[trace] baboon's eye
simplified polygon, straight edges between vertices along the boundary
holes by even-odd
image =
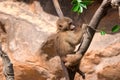
[[[62,25],[59,25],[59,27],[62,27]]]
[[[70,22],[69,25],[72,25],[72,22]]]

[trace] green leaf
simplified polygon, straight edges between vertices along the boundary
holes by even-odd
[[[77,4],[75,4],[72,9],[72,11],[77,12],[79,9],[79,5]]]
[[[79,11],[81,14],[83,11],[83,7],[80,6]]]
[[[77,0],[78,3],[83,1],[81,0]]]
[[[105,35],[107,33],[104,31],[100,31],[101,35]]]
[[[92,0],[72,0],[73,8],[72,6],[72,11],[79,13],[82,13],[84,8],[87,9],[87,5],[92,3],[94,1]]]
[[[113,25],[112,32],[118,32],[120,30],[120,26],[119,25],[115,25],[114,27]]]
[[[86,9],[87,9],[87,6],[84,4],[80,4],[80,6]]]

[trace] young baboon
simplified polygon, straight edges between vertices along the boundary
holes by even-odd
[[[59,4],[58,0],[52,0],[57,13],[60,19],[58,19],[57,24],[57,31],[58,31],[54,42],[56,51],[60,56],[66,67],[67,67],[70,79],[70,80],[74,80],[75,74],[77,71],[84,79],[85,77],[85,76],[83,72],[79,70],[79,66],[80,60],[82,56],[83,55],[78,53],[77,55],[77,52],[74,52],[75,48],[75,46],[81,42],[82,42],[83,36],[84,32],[85,33],[87,26],[88,25],[83,25],[81,26],[83,27],[78,30],[75,29],[75,26],[73,26],[72,21],[72,19],[65,17],[64,16]],[[73,69],[74,67],[74,71]]]
[[[72,62],[76,62],[75,60],[79,61],[78,62],[77,64],[78,64],[80,59],[81,59],[82,55],[78,54],[75,53],[77,52],[74,52],[76,45],[78,45],[81,41],[83,37],[84,32],[85,33],[87,26],[83,26],[83,27],[79,29],[75,29],[77,28],[73,25],[73,23],[72,19],[71,19],[67,17],[62,17],[64,18],[59,18],[57,22],[57,33],[55,39],[55,47],[56,51],[61,58],[67,68],[71,66],[72,68],[73,64],[75,67],[76,63],[70,63]],[[85,77],[83,73],[80,71],[78,71],[79,67],[77,70],[77,72],[78,72],[84,77]],[[67,56],[71,56],[70,58]]]
[[[75,50],[76,45],[78,45],[81,41],[83,37],[83,33],[84,34],[86,30],[85,26],[84,28],[80,28],[79,30],[74,29],[76,28],[73,24],[72,19],[71,19],[67,17],[63,17],[63,18],[58,19],[57,24],[57,34],[55,40],[55,47],[57,52],[60,56],[63,61],[65,61],[66,56],[69,54],[75,54],[74,50]]]

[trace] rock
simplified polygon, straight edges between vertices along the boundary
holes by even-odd
[[[113,44],[102,50],[97,51],[93,51],[86,53],[86,54],[82,60],[81,67],[80,67],[82,71],[86,73],[86,77],[88,77],[84,80],[93,80],[91,79],[98,80],[119,80],[120,78],[119,76],[120,72],[119,74],[120,70],[119,69],[120,65],[119,67],[120,61],[120,43],[116,43],[114,44]]]
[[[0,2],[0,20],[4,26],[6,33],[6,43],[2,44],[3,50],[8,53],[8,55],[10,58],[13,64],[15,73],[15,80],[55,80],[57,79],[62,80],[66,80],[67,77],[68,79],[68,74],[64,67],[61,65],[61,61],[59,56],[57,57],[53,57],[50,59],[48,61],[45,55],[47,54],[42,55],[42,54],[39,50],[47,38],[56,31],[55,24],[55,20],[58,18],[49,15],[45,13],[44,12],[39,15],[40,14],[34,14],[28,9],[29,5],[25,5],[27,4],[21,2],[3,1],[4,2]],[[1,73],[0,78],[3,80],[5,80],[4,75]],[[2,66],[0,69],[1,71],[2,72]],[[44,17],[40,17],[42,16],[46,16],[46,18]],[[24,5],[24,10],[23,8]],[[42,12],[42,9],[41,10]],[[59,74],[56,74],[57,73]]]
[[[6,42],[2,44],[3,50],[8,53],[9,56],[14,66],[15,76],[15,80],[69,80],[68,78],[68,74],[60,59],[60,58],[55,52],[52,46],[52,44],[50,44],[52,40],[50,38],[50,42],[46,43],[46,39],[47,40],[49,36],[53,35],[56,31],[55,23],[57,19],[58,18],[53,5],[52,4],[51,0],[40,0],[40,3],[36,1],[36,6],[32,7],[30,6],[32,5],[22,2],[14,2],[11,0],[2,0],[0,3],[0,22],[1,22],[6,25],[4,26],[6,31]],[[84,80],[119,80],[120,78],[119,76],[120,72],[119,68],[120,66],[120,46],[120,33],[110,34],[106,34],[105,36],[99,35],[101,34],[97,31],[92,42],[87,52],[83,58],[80,67],[81,70],[86,73],[86,79]],[[93,4],[89,6],[87,10],[85,10],[83,14],[79,15],[75,13],[71,12],[70,8],[72,7],[70,3],[67,3],[71,1],[64,0],[60,2],[61,6],[65,16],[68,16],[72,18],[76,24],[77,25],[81,25],[85,20],[85,23],[89,23],[92,17],[100,4],[100,2],[98,2],[103,0],[96,0]],[[110,9],[110,10],[106,16],[101,21],[98,29],[104,29],[105,27],[106,32],[109,32],[114,25],[119,24],[120,24],[117,10],[113,9]],[[2,72],[2,62],[0,58],[0,78],[1,80],[5,80],[5,78]],[[81,76],[78,74],[76,74],[75,80],[82,80]]]

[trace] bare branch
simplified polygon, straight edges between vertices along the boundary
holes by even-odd
[[[2,51],[1,44],[0,45],[0,53],[3,63],[3,72],[6,78],[6,80],[14,80],[14,74],[13,65],[10,60],[8,56],[5,52]]]
[[[118,10],[119,14],[119,19],[120,17],[120,7],[118,8],[119,12]]]
[[[95,13],[88,26],[91,26],[89,27],[88,27],[87,34],[85,34],[83,42],[78,52],[76,53],[83,54],[84,56],[84,54],[87,50],[90,44],[95,33],[95,29],[94,31],[93,28],[96,29],[97,28],[99,23],[101,20],[105,15],[110,7],[110,4],[111,0],[103,0],[102,4],[100,6]],[[91,27],[92,27],[92,28],[91,29]]]
[[[64,17],[63,13],[58,2],[58,0],[52,0],[57,13],[60,18]]]
[[[7,33],[5,29],[5,26],[10,26],[11,24],[10,25],[10,20],[6,19],[0,19],[0,31],[1,29],[0,35],[1,33],[0,38],[0,55],[2,59],[3,65],[3,72],[6,78],[6,80],[14,80],[14,74],[13,65],[10,60],[7,54],[8,53],[5,53],[2,49],[2,43],[5,43],[7,39],[7,35],[6,37]]]

